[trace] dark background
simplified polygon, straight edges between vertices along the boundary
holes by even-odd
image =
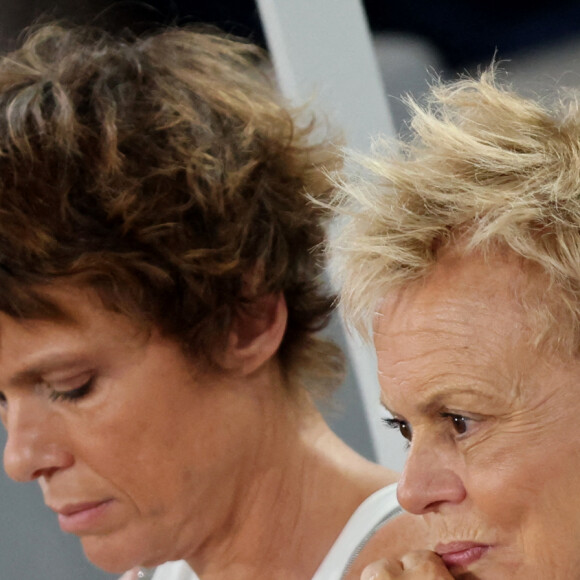
[[[499,4],[489,0],[415,0],[404,2],[393,2],[385,0],[365,0],[365,5],[371,28],[374,32],[401,32],[417,35],[429,41],[440,53],[445,70],[459,70],[483,62],[488,63],[496,52],[500,58],[510,58],[521,50],[556,43],[575,36],[580,30],[580,2],[568,0],[525,2],[521,0],[505,0]],[[147,3],[123,0],[21,0],[17,5],[12,1],[0,0],[0,35],[6,48],[13,46],[20,30],[42,15],[79,21],[92,21],[114,28],[126,26],[139,31],[158,23],[181,25],[194,22],[212,23],[231,33],[248,37],[263,45],[264,40],[257,9],[253,0],[151,0]]]

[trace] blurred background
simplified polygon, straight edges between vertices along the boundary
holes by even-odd
[[[404,3],[368,0],[362,3],[363,15],[382,89],[381,96],[389,122],[373,128],[377,134],[404,131],[407,115],[401,98],[408,93],[420,99],[433,75],[447,79],[466,72],[472,73],[497,60],[520,91],[548,92],[554,86],[580,86],[580,3],[572,0],[535,1],[504,0],[501,4],[480,0],[408,0]],[[100,0],[0,0],[0,50],[10,50],[17,46],[24,29],[40,19],[44,21],[58,19],[81,23],[92,23],[112,29],[129,28],[139,33],[166,24],[181,26],[196,23],[207,23],[270,48],[266,39],[272,37],[265,28],[259,6],[252,0],[151,0],[147,2]],[[55,517],[44,506],[36,484],[14,484],[0,470],[0,580],[103,580],[116,577],[99,572],[85,560],[77,540],[60,533]],[[400,470],[404,458],[403,445],[394,433],[377,434],[378,413],[365,404],[361,377],[352,363],[347,380],[332,402],[323,409],[333,428],[352,446],[364,455]],[[351,21],[346,17],[341,20],[341,10],[354,0],[324,0],[332,9],[333,17],[327,20],[333,30],[322,30],[311,35],[310,42],[314,50],[329,35],[339,39],[346,51],[352,49]],[[352,349],[338,320],[329,329],[333,337],[352,353]],[[363,108],[368,96],[365,84],[353,87]],[[291,7],[296,0],[267,0]],[[299,18],[294,30],[298,36],[301,26]],[[1,431],[0,443],[3,447],[5,433]],[[370,361],[370,376],[375,375]],[[313,5],[322,0],[309,0]],[[339,102],[341,94],[333,96]]]
[[[574,0],[537,0],[532,3],[521,0],[505,0],[500,3],[478,0],[408,0],[404,2],[387,2],[383,0],[362,0],[374,41],[393,113],[397,121],[404,119],[404,110],[399,101],[400,95],[407,92],[419,95],[424,89],[427,70],[447,78],[459,72],[472,71],[491,62],[493,58],[502,62],[505,69],[517,73],[517,83],[544,82],[548,78],[560,83],[563,74],[567,84],[578,84],[580,43],[577,38],[580,28],[580,3]],[[113,28],[129,28],[140,31],[162,24],[184,25],[194,23],[209,23],[231,33],[248,38],[266,47],[265,35],[258,8],[254,0],[151,0],[146,2],[127,0],[0,0],[0,48],[9,49],[16,46],[22,29],[38,19],[62,18],[73,22],[93,22]],[[333,0],[338,10],[344,0]]]

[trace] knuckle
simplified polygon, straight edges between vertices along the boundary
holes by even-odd
[[[381,560],[373,563],[365,567],[361,576],[361,580],[390,580],[395,577],[394,574],[401,572],[402,568],[400,564],[386,559]]]
[[[423,550],[412,552],[404,556],[401,561],[404,569],[412,569],[418,573],[425,574],[431,574],[445,571],[447,574],[447,570],[440,558],[433,552]]]

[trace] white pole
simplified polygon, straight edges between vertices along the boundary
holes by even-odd
[[[343,130],[348,147],[364,152],[368,151],[372,138],[378,134],[394,135],[393,125],[364,10],[359,0],[256,0],[281,91],[290,100],[301,103],[314,97],[313,105],[315,112],[322,113]],[[379,420],[380,411],[375,357],[370,348],[352,337],[347,335],[349,356],[365,408],[376,458],[380,463],[399,470],[404,462],[403,448],[396,434],[386,432]]]

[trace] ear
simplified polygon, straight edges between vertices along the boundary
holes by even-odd
[[[246,309],[236,315],[232,323],[225,352],[222,358],[222,367],[227,370],[235,371],[248,376],[273,357],[277,351],[283,339],[286,328],[288,316],[287,306],[284,296],[280,294],[269,294],[258,298]]]

